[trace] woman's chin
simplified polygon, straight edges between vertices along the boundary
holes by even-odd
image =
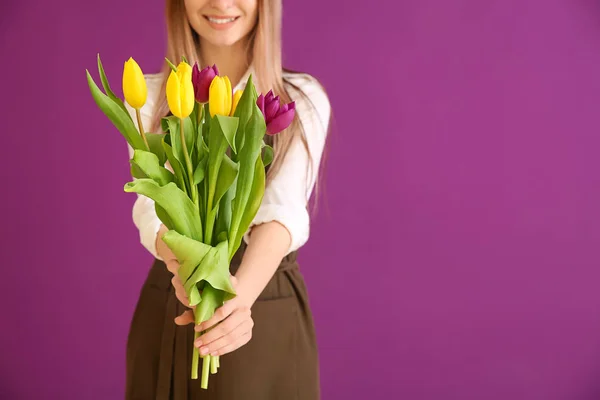
[[[205,36],[205,38],[212,46],[217,47],[228,47],[233,45],[241,39],[237,35],[233,35],[218,33],[214,34]]]

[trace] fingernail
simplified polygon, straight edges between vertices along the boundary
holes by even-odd
[[[198,340],[195,342],[195,346],[199,348],[201,347],[202,343],[202,341],[200,340]]]
[[[201,332],[202,330],[202,325],[200,324],[198,325],[196,325],[194,329],[196,330],[194,331]]]
[[[202,348],[201,347],[200,352],[203,356],[204,355],[208,353],[208,348],[206,347]]]

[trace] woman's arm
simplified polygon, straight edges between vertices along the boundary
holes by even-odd
[[[251,234],[251,240],[246,249],[240,266],[235,276],[238,281],[237,290],[242,298],[242,302],[248,306],[252,306],[274,274],[282,260],[288,251],[291,243],[291,236],[289,232],[283,225],[276,221],[272,221],[253,227]]]

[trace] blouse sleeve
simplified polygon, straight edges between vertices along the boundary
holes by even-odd
[[[162,260],[156,250],[156,238],[162,222],[158,217],[155,210],[155,202],[151,199],[145,196],[137,194],[137,198],[132,209],[132,218],[135,225],[138,228],[141,245],[145,248],[156,258]],[[151,124],[152,115],[152,111],[154,104],[150,89],[150,84],[153,83],[153,78],[148,79],[149,87],[148,100],[146,104],[141,108],[140,112],[143,126],[147,132]],[[125,102],[125,106],[132,118],[137,127],[137,118],[134,109]],[[133,156],[135,150],[127,143],[130,160]]]
[[[307,206],[318,175],[319,167],[325,145],[331,110],[329,101],[325,92],[314,78],[310,77],[298,85],[312,102],[315,107],[298,96],[296,100],[296,110],[303,124],[309,149],[312,157],[312,164],[300,137],[296,135],[291,144],[280,170],[266,188],[263,200],[256,215],[244,237],[245,243],[250,243],[250,233],[253,226],[268,222],[275,221],[279,222],[289,231],[291,238],[291,243],[286,255],[298,249],[306,243],[309,237],[310,223]]]

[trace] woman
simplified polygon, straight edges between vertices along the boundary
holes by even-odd
[[[281,0],[167,0],[166,11],[168,42],[167,58],[177,63],[184,55],[191,64],[197,61],[201,67],[216,64],[220,75],[229,77],[235,90],[243,88],[250,73],[259,93],[273,89],[283,103],[296,102],[296,118],[288,129],[275,136],[265,136],[275,150],[275,158],[268,171],[265,195],[262,204],[231,265],[232,280],[238,295],[218,309],[214,317],[199,326],[194,327],[191,310],[185,306],[187,298],[176,273],[180,265],[161,239],[166,228],[156,216],[153,201],[140,195],[133,206],[133,219],[140,232],[141,243],[156,259],[142,289],[132,322],[127,347],[127,399],[176,399],[312,400],[319,398],[319,371],[315,334],[304,282],[296,261],[297,250],[308,241],[309,227],[308,200],[316,185],[330,118],[330,105],[324,89],[313,76],[283,70],[281,62]],[[161,73],[147,75],[148,101],[142,110],[143,124],[159,132],[161,118],[169,114],[165,91],[168,66]],[[208,390],[201,389],[199,380],[190,380],[192,345],[198,346],[202,354],[221,355],[219,372],[210,376]],[[194,343],[194,329],[202,331],[211,328]]]

